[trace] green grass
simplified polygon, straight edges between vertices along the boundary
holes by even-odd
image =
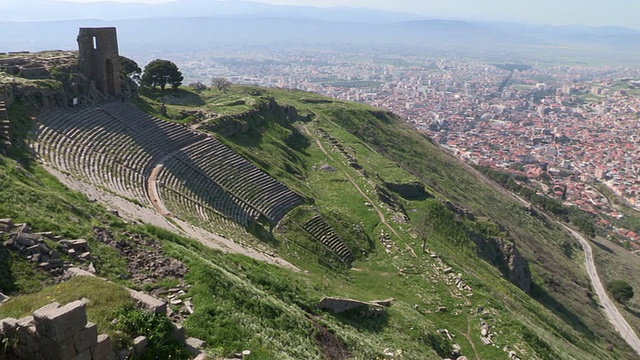
[[[87,306],[87,316],[89,321],[97,324],[99,333],[106,333],[113,337],[116,333],[116,329],[112,321],[117,315],[117,311],[122,307],[135,305],[134,301],[123,287],[95,277],[86,277],[82,276],[73,278],[65,282],[45,288],[35,293],[13,297],[7,302],[0,306],[0,318],[12,317],[19,318],[30,315],[34,311],[52,302],[57,302],[63,305],[84,298],[88,299]]]
[[[474,292],[472,304],[484,303],[495,297],[504,298],[509,305],[500,309],[505,312],[518,315],[507,320],[504,313],[498,318],[514,335],[511,341],[518,343],[531,343],[529,350],[545,358],[544,354],[565,357],[570,355],[563,342],[580,343],[581,349],[595,348],[578,340],[585,335],[589,338],[612,337],[612,329],[602,326],[596,334],[587,329],[602,321],[602,315],[580,296],[588,291],[588,283],[579,259],[566,258],[561,251],[562,244],[573,241],[553,226],[527,212],[514,200],[508,199],[497,187],[477,178],[478,174],[441,151],[432,143],[385,112],[359,104],[351,104],[339,101],[311,102],[306,99],[324,99],[315,95],[292,91],[234,86],[221,100],[213,100],[208,107],[226,114],[224,105],[251,95],[260,103],[260,98],[275,97],[280,105],[293,105],[301,114],[314,113],[312,123],[284,123],[280,114],[267,112],[245,120],[249,130],[245,133],[224,136],[220,133],[213,133],[221,140],[291,187],[313,200],[313,208],[327,215],[333,213],[350,224],[362,224],[368,237],[375,240],[382,229],[389,232],[373,209],[364,205],[366,201],[351,181],[367,194],[388,217],[392,214],[378,201],[373,186],[381,180],[407,184],[419,180],[425,183],[429,192],[470,209],[475,215],[494,219],[511,241],[515,241],[523,254],[534,261],[530,262],[536,286],[533,295],[538,302],[520,293],[504,280],[496,268],[480,260],[477,266],[469,266],[470,258],[476,257],[474,248],[469,246],[468,229],[461,231],[458,242],[451,244],[451,233],[436,235],[437,231],[427,231],[430,249],[447,256],[447,262],[470,275],[468,280],[480,288]],[[432,309],[442,305],[451,308],[459,308],[460,304],[450,298],[450,287],[439,285],[424,291],[425,277],[438,275],[411,256],[407,246],[419,253],[421,241],[410,236],[424,219],[428,201],[401,201],[411,212],[412,224],[390,224],[402,237],[394,239],[399,249],[396,254],[386,255],[379,246],[353,265],[358,269],[337,277],[343,281],[329,281],[321,273],[326,267],[311,254],[285,241],[280,251],[285,258],[305,268],[325,286],[328,294],[370,299],[394,296],[409,308],[415,303],[428,305]],[[329,133],[354,155],[370,176],[365,179],[347,164],[345,158],[326,140],[315,134],[319,127]],[[461,334],[465,334],[472,318],[445,313],[440,323],[432,319],[422,325],[432,330],[439,325],[453,327]],[[312,247],[291,224],[282,234],[296,243]],[[398,270],[406,267],[423,274],[422,281],[406,274],[407,279],[398,280]],[[548,269],[558,267],[579,281],[568,282],[554,276]],[[293,134],[303,134],[303,148],[290,147],[285,140]],[[302,222],[307,214],[294,211],[289,216],[291,222]],[[394,311],[388,322],[409,321]],[[607,357],[603,350],[607,342],[597,341],[598,356]],[[487,349],[475,338],[473,342],[481,354]],[[332,172],[318,170],[325,163],[338,171]],[[317,144],[316,139],[330,154],[324,154]],[[477,232],[481,223],[470,224]],[[392,328],[388,323],[381,331]],[[520,331],[524,327],[534,330]],[[485,285],[489,278],[491,286]]]
[[[197,94],[182,89],[169,95],[143,89],[139,106],[155,115],[161,100],[175,121],[183,109],[208,111],[222,116],[200,126],[306,198],[307,204],[293,210],[272,234],[274,251],[301,269],[295,272],[237,255],[226,255],[156,227],[127,225],[81,195],[68,190],[25,157],[19,162],[1,157],[0,216],[28,222],[38,231],[51,230],[67,237],[88,238],[94,251],[97,272],[114,280],[127,273],[126,262],[116,251],[94,241],[94,227],[109,228],[116,237],[139,233],[161,241],[165,255],[185,262],[190,269],[185,278],[196,311],[185,324],[188,334],[205,340],[212,354],[225,357],[248,348],[259,359],[323,359],[323,347],[315,340],[321,326],[345,343],[353,359],[382,359],[385,348],[402,352],[404,359],[432,359],[448,357],[452,343],[457,343],[468,358],[506,359],[505,346],[515,349],[522,359],[609,359],[633,357],[632,351],[617,337],[588,294],[590,290],[579,251],[569,258],[563,250],[576,242],[543,217],[534,215],[470,167],[463,165],[389,113],[360,104],[352,104],[297,91],[234,86],[228,92],[208,91]],[[529,263],[535,285],[530,296],[508,281],[483,253],[478,239],[514,242]],[[351,269],[327,264],[321,247],[297,225],[320,213],[358,256]],[[13,294],[32,293],[34,304],[52,297],[58,299],[56,286],[37,291],[46,275],[36,273],[32,264],[15,260],[3,268],[0,276],[11,281]],[[393,297],[395,302],[381,317],[360,319],[356,314],[334,315],[315,307],[324,296],[341,296],[367,301]],[[375,191],[386,183],[422,183],[434,197],[409,201],[392,192],[390,196],[408,212],[409,223],[393,221],[394,213]],[[491,324],[496,346],[485,346],[479,339],[481,320]],[[289,120],[282,109],[264,107],[274,97],[280,106],[294,106],[301,117]],[[319,135],[321,129],[332,137],[365,171],[357,171],[331,141]],[[447,200],[474,213],[474,218],[461,216],[443,205]],[[109,302],[95,302],[105,320],[114,314]],[[381,232],[389,233],[394,245],[388,251],[378,239]],[[254,110],[263,107],[240,120],[225,115]],[[471,290],[459,290],[455,282],[458,273]],[[456,338],[449,342],[439,330],[446,329]],[[152,286],[173,286],[175,281],[166,281]],[[99,284],[90,289],[98,291],[111,286]],[[241,121],[245,130],[237,131],[235,121]],[[329,165],[336,171],[321,170],[322,165]],[[421,252],[424,237],[429,251]],[[13,255],[0,253],[0,260]],[[606,350],[609,343],[614,345],[614,351]]]

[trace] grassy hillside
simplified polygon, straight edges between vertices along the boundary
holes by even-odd
[[[350,277],[369,276],[375,268],[376,277],[390,268],[377,269],[376,260],[399,271],[403,266],[389,261],[389,257],[401,259],[411,267],[412,250],[419,257],[423,237],[427,238],[428,249],[445,256],[448,264],[456,264],[480,284],[492,289],[485,295],[491,298],[512,298],[506,303],[516,307],[509,310],[524,324],[532,325],[530,316],[552,328],[539,327],[535,335],[542,335],[552,348],[558,337],[573,343],[578,339],[607,339],[598,346],[606,349],[608,340],[620,347],[625,347],[615,336],[613,329],[599,325],[606,323],[592,297],[587,276],[584,271],[582,253],[577,243],[542,216],[529,210],[467,166],[459,162],[391,114],[362,105],[329,100],[315,95],[296,91],[268,90],[236,86],[232,91],[224,93],[213,91],[199,94],[207,110],[224,115],[199,126],[213,132],[220,139],[273,175],[315,201],[314,211],[331,214],[332,210],[345,223],[361,226],[363,238],[375,240],[376,250],[360,245],[366,255],[355,266],[358,271],[351,271]],[[507,289],[494,293],[497,269],[484,262],[477,261],[479,251],[471,239],[485,229],[490,237],[496,235],[514,243],[527,260],[534,277],[530,297]],[[441,201],[449,201],[473,213],[475,220],[464,219],[438,206],[438,201],[431,199],[407,200],[398,194],[393,194],[410,219],[410,223],[398,223],[391,220],[399,214],[376,196],[376,189],[387,183],[411,183],[419,180],[426,185],[427,193]],[[280,106],[294,106],[300,117],[288,120],[281,110],[253,113],[238,120],[244,125],[235,127],[244,131],[233,131],[227,115],[236,112],[246,112],[270,101],[274,97]],[[305,264],[306,269],[311,262],[305,254],[286,242],[279,251],[291,261]],[[399,255],[382,253],[378,239],[381,232],[391,233]],[[445,218],[452,218],[451,225],[435,226],[428,215],[443,210]],[[288,243],[297,243],[295,226],[284,222],[285,237],[293,239]],[[522,302],[544,307],[546,312],[530,314],[522,306]],[[354,157],[367,175],[352,167],[344,152]],[[287,220],[296,224],[296,217],[304,217],[304,211],[297,211]],[[384,214],[384,219],[371,207],[366,205],[372,201]],[[359,289],[348,295],[365,293],[365,289]],[[416,303],[430,303],[418,296]],[[566,350],[561,344],[557,351],[563,354]],[[335,146],[336,142],[342,145],[342,150]],[[177,112],[181,105],[172,107]]]
[[[237,86],[226,92],[144,92],[139,106],[158,117],[160,102],[165,102],[170,120],[193,124],[213,135],[306,198],[307,204],[293,210],[270,234],[246,234],[246,240],[270,244],[279,255],[296,265],[301,271],[286,270],[238,255],[224,255],[193,241],[153,227],[128,224],[78,193],[70,192],[33,162],[26,151],[0,158],[1,186],[0,216],[31,224],[38,231],[53,231],[66,237],[87,238],[94,249],[97,273],[122,285],[137,286],[126,278],[130,270],[115,248],[95,239],[95,228],[109,229],[117,240],[139,235],[158,242],[166,256],[182,261],[189,269],[184,278],[196,310],[184,324],[189,334],[205,340],[211,353],[222,357],[249,348],[258,359],[376,359],[393,352],[407,359],[436,359],[450,356],[455,347],[470,359],[507,359],[513,349],[522,359],[608,359],[631,358],[635,355],[614,332],[591,296],[580,249],[572,239],[540,215],[533,213],[389,113],[363,105],[336,101],[297,91],[273,90]],[[0,316],[31,311],[24,303],[36,303],[26,294],[48,294],[47,275],[3,248],[0,290],[15,296],[8,305],[0,307]],[[347,267],[323,251],[301,226],[316,215],[325,219],[354,253],[356,261]],[[365,301],[394,298],[393,304],[375,318],[356,311],[334,315],[315,306],[325,296],[347,297]],[[501,247],[513,250],[513,244],[526,260],[534,281],[528,295],[510,281],[510,270],[501,255]],[[11,120],[27,130],[30,119],[17,107]],[[492,345],[482,343],[481,325],[488,324]],[[96,318],[100,329],[109,329],[107,314]],[[144,286],[145,290],[172,286],[171,281]]]

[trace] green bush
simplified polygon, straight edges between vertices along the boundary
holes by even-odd
[[[132,340],[139,336],[146,336],[148,339],[148,345],[145,351],[142,355],[135,357],[139,359],[188,359],[189,357],[186,351],[182,345],[173,339],[174,328],[171,322],[162,314],[158,314],[138,309],[132,306],[127,306],[118,311],[116,329],[121,335],[115,339],[117,348],[128,347],[132,345]]]
[[[634,295],[634,291],[632,286],[625,281],[621,280],[614,280],[607,283],[607,290],[615,300],[621,303],[625,303],[631,299]]]

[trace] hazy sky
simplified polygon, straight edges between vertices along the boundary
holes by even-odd
[[[501,20],[547,24],[574,24],[620,26],[635,28],[640,28],[640,0],[634,0],[390,0],[253,0],[259,2],[279,4],[326,6],[342,6],[365,7],[416,13],[433,17],[463,18],[476,19]],[[166,2],[171,0],[114,0],[121,2],[155,3]],[[105,0],[65,0],[69,1],[86,2],[104,1]],[[18,1],[16,0],[0,0],[0,3],[7,1]],[[30,0],[20,0],[26,4]]]

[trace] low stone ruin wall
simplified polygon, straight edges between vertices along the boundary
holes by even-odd
[[[364,317],[374,317],[378,316],[384,312],[384,306],[390,306],[394,299],[385,300],[377,302],[366,302],[350,299],[330,297],[324,297],[318,304],[318,308],[329,311],[335,314],[339,314],[352,311],[359,311],[360,315]]]
[[[115,355],[110,337],[105,334],[98,335],[97,325],[87,322],[86,304],[82,299],[62,306],[57,301],[34,311],[32,315],[19,319],[8,318],[0,320],[0,338],[5,338],[9,340],[8,352],[4,354],[8,360],[27,360],[36,359],[59,360],[79,359],[94,360],[106,360],[115,359]]]

